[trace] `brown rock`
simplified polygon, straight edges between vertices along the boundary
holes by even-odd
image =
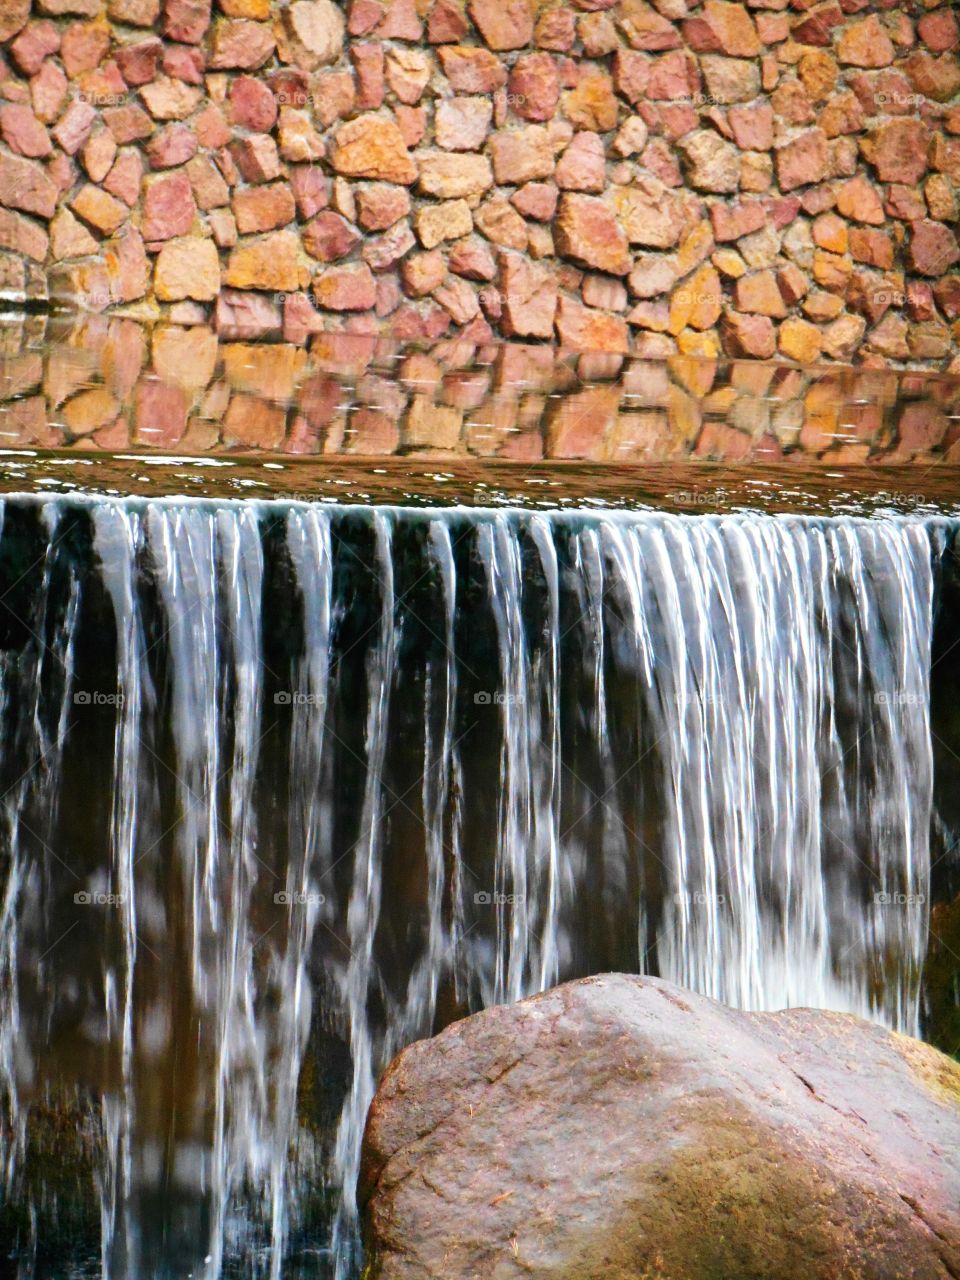
[[[410,296],[416,298],[427,296],[440,286],[446,277],[447,272],[442,253],[438,249],[428,252],[411,254],[401,263],[401,271],[405,292]]]
[[[474,47],[457,45],[453,46],[441,46],[437,51],[444,73],[455,92],[471,94],[490,94],[507,83],[507,71],[498,58],[488,50]]]
[[[555,215],[559,193],[556,187],[549,183],[531,182],[520,188],[511,198],[511,203],[523,217],[550,223]]]
[[[702,55],[700,65],[706,85],[707,95],[713,103],[725,104],[751,101],[757,97],[760,91],[760,74],[756,63],[750,60],[729,58],[717,55]]]
[[[363,260],[373,271],[380,272],[387,271],[403,258],[417,243],[408,222],[404,220],[397,223],[382,236],[369,240],[364,245],[362,251]]]
[[[653,180],[642,185],[614,188],[611,197],[618,221],[630,243],[650,248],[672,248],[679,241],[684,225],[683,209],[679,199]]]
[[[215,319],[217,331],[222,341],[252,341],[280,331],[282,322],[280,308],[275,302],[261,294],[222,288],[216,299]]]
[[[234,69],[253,70],[260,68],[271,58],[276,47],[276,40],[269,27],[265,24],[243,20],[221,20],[214,25],[211,43],[211,54],[209,66],[212,70]]]
[[[888,66],[895,60],[895,50],[893,44],[877,16],[873,14],[862,21],[846,27],[841,34],[837,43],[837,58],[841,64],[867,68],[878,68]]]
[[[191,229],[196,215],[196,208],[188,174],[183,170],[148,181],[144,193],[142,227],[144,238],[149,242],[163,241],[187,235]]]
[[[960,258],[960,248],[955,231],[947,225],[927,220],[922,220],[912,224],[910,243],[907,256],[910,269],[920,274],[941,278]]]
[[[837,208],[844,217],[874,225],[881,225],[884,220],[884,212],[879,192],[864,176],[860,175],[841,184],[837,190]]]
[[[734,241],[759,230],[766,225],[767,217],[765,207],[761,201],[754,200],[727,204],[719,202],[711,205],[709,212],[715,240],[719,242]]]
[[[617,275],[625,275],[630,271],[631,262],[627,236],[609,205],[594,197],[566,192],[561,198],[559,211],[555,226],[555,240],[558,253],[582,265]]]
[[[538,125],[531,125],[521,129],[497,131],[490,136],[489,147],[495,178],[498,184],[515,185],[535,179],[550,177],[555,168],[554,154],[548,129]]]
[[[454,240],[469,234],[473,228],[473,219],[469,205],[463,200],[454,200],[435,205],[424,205],[417,210],[415,221],[417,235],[424,248],[431,249],[446,240]]]
[[[699,53],[719,53],[735,57],[753,57],[761,53],[761,44],[752,18],[743,6],[723,0],[706,0],[702,12],[695,17],[687,19],[682,26],[684,38],[689,47]]]
[[[47,61],[30,82],[30,93],[33,109],[38,119],[50,125],[59,115],[68,91],[68,83],[62,71],[51,61]],[[86,117],[84,127],[88,132],[95,117],[95,110],[89,104],[74,99],[54,133],[64,150],[70,155],[79,146],[79,142],[71,149],[75,132],[79,130],[81,117]]]
[[[299,282],[298,261],[299,238],[294,231],[277,231],[258,239],[239,244],[231,251],[224,281],[228,286],[239,289],[256,289],[289,292],[296,290]]]
[[[99,251],[99,244],[67,208],[60,208],[50,223],[50,247],[53,258],[57,261],[93,255]]]
[[[30,15],[30,0],[3,0],[0,10],[0,42],[6,42],[18,33],[26,24]]]
[[[768,102],[753,106],[732,106],[728,113],[728,120],[733,137],[738,147],[745,150],[768,151],[773,148],[773,131],[774,113]]]
[[[575,127],[602,133],[614,129],[617,125],[619,109],[610,76],[604,72],[581,75],[575,88],[562,94],[562,107],[564,115]]]
[[[629,331],[626,321],[621,317],[586,307],[566,296],[560,296],[557,301],[556,329],[559,339],[563,346],[576,350],[619,354],[626,353],[629,348]]]
[[[475,151],[482,147],[490,127],[493,113],[493,104],[489,97],[455,97],[443,99],[435,107],[435,135],[438,146],[447,150],[464,151]]]
[[[330,268],[313,278],[313,293],[316,304],[328,310],[343,311],[360,311],[372,309],[376,301],[376,284],[373,276],[366,264],[356,264],[348,266]]]
[[[283,443],[286,427],[286,408],[254,396],[234,392],[224,418],[223,429],[225,442],[247,446],[258,449],[275,450]]]
[[[531,43],[533,36],[533,10],[528,0],[469,0],[468,6],[469,14],[489,48],[502,52],[521,48]]]
[[[698,190],[719,193],[736,191],[739,184],[739,156],[734,146],[712,132],[700,130],[681,139],[677,145],[684,158],[689,183]]]
[[[529,242],[529,233],[526,223],[503,195],[495,192],[477,211],[474,219],[476,227],[484,236],[495,244],[522,252],[527,250]]]
[[[291,185],[300,218],[306,220],[328,204],[327,180],[318,168],[305,166],[293,166],[290,176]]]
[[[826,138],[821,129],[812,129],[777,149],[775,155],[777,178],[781,191],[786,192],[801,186],[820,181],[827,175],[829,158]]]
[[[774,272],[767,270],[763,270],[742,277],[734,283],[734,298],[736,307],[741,312],[779,318],[787,314]]]
[[[488,282],[494,279],[497,269],[492,253],[486,244],[474,235],[457,242],[451,247],[448,262],[450,271],[470,279]]]
[[[469,25],[465,16],[454,0],[437,0],[432,9],[428,20],[427,35],[428,42],[432,44],[457,43],[466,35]]]
[[[948,54],[935,58],[925,51],[915,51],[901,64],[915,93],[941,103],[946,103],[952,100],[960,90],[960,62],[955,54]]]
[[[366,178],[409,185],[417,179],[417,166],[409,153],[398,128],[390,118],[368,113],[342,125],[335,135],[329,160],[337,172],[350,177]]]
[[[74,79],[83,72],[96,68],[104,58],[110,46],[110,34],[104,27],[96,23],[73,23],[67,27],[62,36],[60,54],[63,65],[68,77]]]
[[[155,119],[167,120],[172,119],[183,119],[190,115],[200,103],[201,93],[197,88],[167,77],[161,77],[141,87],[140,94],[151,116]]]
[[[85,222],[104,235],[112,235],[129,216],[129,209],[125,204],[98,187],[87,183],[70,202],[73,212]]]
[[[849,239],[850,252],[853,259],[884,270],[892,268],[894,257],[894,245],[890,237],[882,232],[872,228],[856,227],[851,229]]]
[[[220,264],[217,249],[211,238],[185,237],[167,241],[158,255],[153,286],[160,301],[174,301],[188,298],[198,301],[208,301],[216,298],[220,285]]]
[[[102,119],[118,144],[122,146],[151,136],[154,130],[154,124],[149,115],[137,106],[131,105],[122,107],[104,109],[101,114]],[[59,139],[59,125],[53,132],[55,138]],[[66,114],[69,115],[72,110],[72,105]]]
[[[930,140],[929,130],[921,120],[905,118],[886,121],[861,142],[861,148],[868,161],[874,166],[881,181],[908,184],[917,184],[927,171]]]
[[[486,156],[463,154],[435,150],[418,153],[420,173],[418,188],[422,193],[443,199],[479,196],[493,185],[494,180],[490,162]]]
[[[234,193],[231,206],[238,232],[242,235],[270,231],[294,221],[296,214],[294,199],[290,187],[283,182],[241,189]],[[304,230],[304,243],[310,252],[307,242],[307,229]]]

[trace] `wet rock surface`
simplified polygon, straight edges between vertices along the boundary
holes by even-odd
[[[517,1005],[490,1009],[404,1051],[385,1073],[368,1118],[360,1191],[365,1206],[369,1280],[449,1280],[478,1276],[709,1280],[749,1276],[761,1280],[894,1280],[949,1280],[960,1268],[960,1066],[931,1047],[846,1015],[804,1009],[758,1015],[738,1012],[657,979],[607,975],[568,984]]]

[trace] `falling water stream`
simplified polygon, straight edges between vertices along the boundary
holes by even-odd
[[[373,508],[271,503],[8,498],[0,538],[0,1094],[3,1100],[0,1243],[12,1276],[355,1278],[360,1268],[355,1187],[363,1122],[380,1070],[402,1046],[471,1011],[598,970],[650,971],[745,1009],[808,1005],[849,1011],[916,1033],[926,933],[933,776],[930,721],[930,654],[940,562],[955,532],[948,520],[599,514]]]

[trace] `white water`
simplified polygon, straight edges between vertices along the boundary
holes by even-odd
[[[73,1069],[49,1053],[49,1024],[26,1005],[88,958],[50,934],[37,884],[59,880],[64,891],[105,886],[123,900],[115,915],[79,914],[83,931],[98,930],[102,1001],[86,1018],[113,1066],[91,1085],[102,1109],[98,1163],[103,1275],[118,1280],[186,1268],[214,1280],[231,1258],[250,1276],[334,1274],[342,1280],[358,1273],[356,1183],[363,1123],[381,1069],[404,1044],[433,1031],[443,999],[459,1011],[520,997],[579,973],[617,966],[654,972],[745,1009],[812,1005],[851,1011],[914,1033],[924,948],[932,789],[929,671],[935,565],[948,532],[943,522],[340,510],[327,507],[101,501],[88,504],[90,561],[65,564],[56,621],[46,617],[60,525],[83,504],[44,505],[48,549],[25,647],[0,654],[3,717],[23,730],[5,741],[4,777],[28,769],[34,749],[49,758],[41,783],[30,773],[3,797],[4,885],[0,906],[0,1086],[12,1116],[2,1155],[8,1194],[19,1195],[28,1103]],[[73,703],[75,648],[86,635],[77,606],[102,590],[116,631],[112,688],[123,695],[99,775],[111,798],[102,866],[75,868],[55,822],[25,843],[21,826],[36,811],[57,812],[65,744],[83,742],[90,723]],[[335,1123],[304,1122],[306,1072],[334,1078]],[[155,1217],[157,1195],[182,1200],[183,1252],[172,1260]],[[39,706],[39,667],[60,665],[53,710]],[[279,586],[268,583],[279,547],[289,567]],[[310,1198],[332,1197],[318,1229]],[[310,1040],[339,1051],[338,1070]],[[303,1270],[282,1271],[292,1248]]]

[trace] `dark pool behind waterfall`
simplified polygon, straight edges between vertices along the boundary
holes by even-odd
[[[402,1046],[468,1013],[592,971],[653,972],[745,1009],[806,1005],[853,1011],[912,1034],[924,1031],[921,983],[931,895],[949,860],[955,779],[935,704],[956,663],[956,521],[938,518],[727,516],[346,507],[272,502],[7,497],[0,536],[0,1177],[0,1273],[18,1278],[356,1278],[361,1266],[354,1190],[364,1117],[380,1071]]]

